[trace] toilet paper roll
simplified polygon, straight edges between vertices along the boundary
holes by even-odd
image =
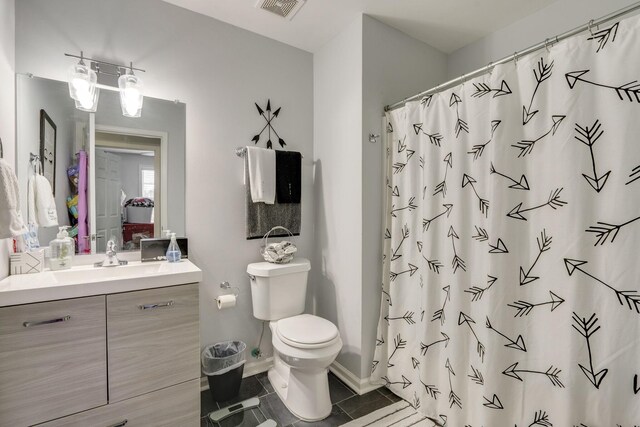
[[[236,297],[233,295],[220,295],[216,300],[218,309],[222,309],[231,308],[235,306],[236,304]]]

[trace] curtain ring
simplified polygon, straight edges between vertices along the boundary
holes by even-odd
[[[545,39],[544,46],[546,50],[549,53],[550,52],[549,47],[549,39],[547,39],[549,38]]]
[[[517,57],[518,52],[516,52],[518,51],[514,52],[513,57],[514,65],[518,64],[517,63],[518,58]]]
[[[590,33],[592,37],[594,37],[594,33],[593,33],[592,29],[594,22],[594,21],[595,20],[591,19],[588,24],[588,30]]]
[[[489,62],[488,66],[487,64],[488,73],[491,77],[492,76],[493,68],[493,62]]]

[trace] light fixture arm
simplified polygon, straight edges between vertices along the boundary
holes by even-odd
[[[146,72],[146,70],[138,68],[134,68],[131,61],[129,66],[117,64],[90,58],[83,56],[82,50],[80,56],[72,54],[67,53],[63,54],[68,57],[78,58],[81,62],[85,59],[89,61],[94,62],[98,64],[103,64],[118,68],[129,69],[133,72],[134,71]]]

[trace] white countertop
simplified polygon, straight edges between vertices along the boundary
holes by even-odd
[[[171,286],[190,283],[196,283],[202,281],[202,271],[194,264],[187,259],[177,263],[170,263],[163,261],[142,263],[138,261],[132,262],[125,266],[96,268],[91,265],[77,266],[67,270],[56,271],[46,270],[41,273],[17,275],[10,276],[0,281],[0,307],[23,304],[81,297],[116,293]]]

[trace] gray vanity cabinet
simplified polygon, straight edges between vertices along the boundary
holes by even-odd
[[[200,377],[199,354],[199,314],[198,285],[194,284],[109,295],[107,300],[109,390],[109,402],[116,402],[196,378]]]
[[[54,427],[63,426],[94,427],[135,426],[198,427],[200,422],[199,295],[197,283],[144,290],[5,307],[0,308],[0,427]]]
[[[26,426],[107,404],[106,327],[105,296],[90,297],[6,307],[0,308],[0,426]]]

